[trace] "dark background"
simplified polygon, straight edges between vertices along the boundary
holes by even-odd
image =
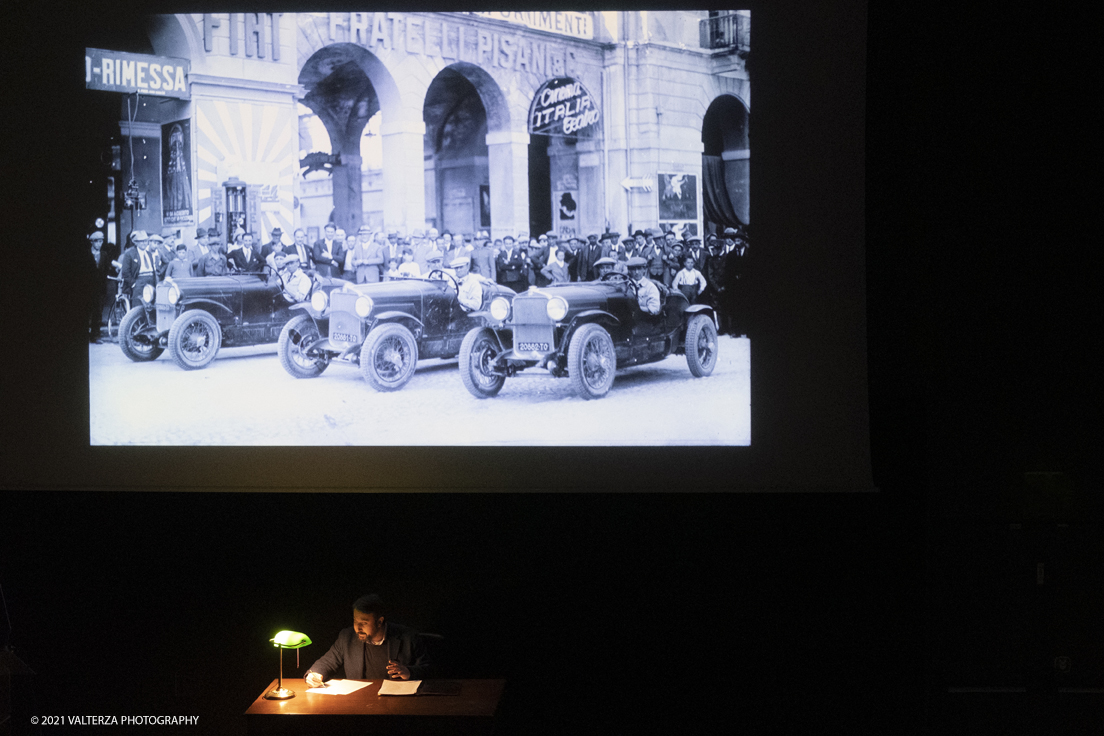
[[[273,676],[276,660],[267,639],[279,628],[303,629],[317,643],[302,651],[304,668],[329,645],[357,594],[376,589],[394,605],[394,618],[447,636],[443,654],[456,675],[508,677],[500,721],[501,733],[638,733],[669,725],[705,734],[735,727],[749,733],[1092,733],[1102,717],[1101,689],[1104,595],[1100,525],[1099,413],[1088,379],[1101,330],[1089,214],[1099,211],[1099,143],[1087,113],[1100,85],[1090,34],[1100,21],[1070,5],[974,7],[928,3],[869,7],[866,92],[866,280],[871,451],[876,494],[230,494],[6,492],[0,502],[0,573],[16,652],[39,673],[18,707],[44,714],[201,714],[199,732],[242,732],[241,713]],[[40,212],[52,211],[48,147],[20,149],[7,183],[19,250],[66,242]],[[58,360],[74,351],[24,327],[10,340],[5,371],[32,389],[86,377],[86,367]],[[1064,471],[1073,494],[1065,506],[1024,488],[1026,471]],[[76,126],[42,89],[42,104],[19,107],[49,133]],[[8,316],[59,309],[43,274],[43,294],[30,302],[4,294]],[[49,447],[32,414],[5,416],[5,440],[17,433]],[[9,325],[59,327],[63,317],[9,321]],[[4,58],[17,73],[42,58]],[[48,413],[51,396],[43,390],[32,398]],[[6,117],[3,125],[25,130],[28,119]],[[1006,687],[1008,692],[960,692],[971,687]],[[1058,655],[1071,658],[1068,672],[1054,669]]]

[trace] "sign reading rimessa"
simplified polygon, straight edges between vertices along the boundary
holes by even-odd
[[[85,75],[86,89],[92,89],[126,93],[137,93],[185,99],[190,99],[188,80],[190,62],[185,59],[155,56],[86,48],[85,65]]]

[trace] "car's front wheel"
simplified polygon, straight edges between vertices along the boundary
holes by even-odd
[[[147,311],[144,306],[140,305],[131,309],[122,320],[119,329],[119,345],[124,355],[133,361],[140,362],[155,360],[163,352],[163,348],[158,345],[155,337],[141,334],[151,326]]]
[[[215,359],[221,345],[221,329],[216,319],[207,312],[200,310],[191,310],[183,313],[175,321],[169,331],[168,342],[170,356],[179,367],[185,370],[203,369]]]
[[[696,377],[703,377],[711,374],[716,364],[717,358],[717,331],[713,322],[707,315],[699,315],[692,318],[687,327],[685,343],[685,352],[689,370]]]
[[[493,365],[501,349],[494,332],[488,328],[480,328],[471,331],[466,335],[462,343],[459,355],[459,365],[462,382],[469,392],[477,398],[489,398],[498,394],[505,382],[505,375],[494,372]]]
[[[320,333],[314,320],[308,314],[300,314],[289,321],[282,330],[278,340],[278,353],[280,362],[287,373],[296,378],[313,378],[321,374],[329,364],[328,358],[308,356],[303,349],[320,339]]]
[[[570,376],[573,388],[580,397],[587,400],[600,398],[606,395],[611,388],[616,372],[616,358],[612,338],[604,328],[596,324],[587,324],[578,329],[572,337],[568,352],[568,363]]]
[[[363,377],[378,391],[394,391],[402,388],[413,376],[417,363],[418,353],[416,341],[412,333],[405,326],[395,323],[382,325],[371,331],[360,353],[360,365]]]

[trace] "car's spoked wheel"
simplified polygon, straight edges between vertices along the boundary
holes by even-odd
[[[297,378],[311,378],[320,375],[329,364],[328,358],[308,355],[303,350],[320,339],[319,331],[314,321],[309,315],[301,314],[288,322],[282,330],[278,342],[278,353],[281,364],[287,373]]]
[[[372,330],[360,354],[360,362],[362,373],[367,381],[379,391],[392,391],[402,388],[414,374],[418,354],[416,342],[411,332],[401,324],[386,324]]]
[[[603,397],[612,385],[616,372],[616,357],[611,337],[605,329],[595,324],[588,324],[580,328],[572,338],[568,356],[569,370],[573,388],[580,397],[589,400]]]
[[[221,345],[221,332],[217,321],[207,312],[200,310],[191,310],[184,313],[177,318],[169,332],[168,341],[171,357],[178,366],[187,371],[206,367],[215,357]]]
[[[459,356],[459,365],[462,382],[469,391],[478,398],[487,398],[495,396],[504,385],[505,376],[494,372],[493,365],[500,351],[500,346],[492,330],[485,328],[470,331],[463,341]]]
[[[151,326],[145,306],[140,305],[132,308],[122,320],[119,331],[119,344],[124,355],[133,361],[139,362],[155,360],[163,352],[163,348],[156,343],[155,339],[143,333]]]
[[[688,325],[685,341],[685,350],[689,371],[696,377],[702,377],[710,375],[715,367],[718,355],[717,350],[717,331],[713,322],[707,315],[699,315],[692,318]]]

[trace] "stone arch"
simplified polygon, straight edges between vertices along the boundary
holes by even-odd
[[[424,220],[425,205],[422,166],[422,136],[425,127],[420,119],[413,117],[393,76],[384,63],[368,49],[352,43],[335,43],[320,47],[301,60],[298,82],[307,91],[301,100],[318,113],[330,134],[334,152],[341,154],[341,164],[333,167],[333,182],[335,221],[348,232],[355,232],[363,222],[363,197],[359,138],[369,118],[378,110],[382,116],[383,175],[385,228],[410,229],[419,228]]]
[[[750,164],[749,109],[743,100],[735,94],[721,93],[711,101],[702,118],[702,187],[705,218],[712,227],[733,227],[750,222],[749,192]]]
[[[162,15],[150,15],[148,22],[147,29],[155,55],[190,59],[193,70],[205,65],[206,55],[204,51],[201,30],[191,16],[184,14]]]

